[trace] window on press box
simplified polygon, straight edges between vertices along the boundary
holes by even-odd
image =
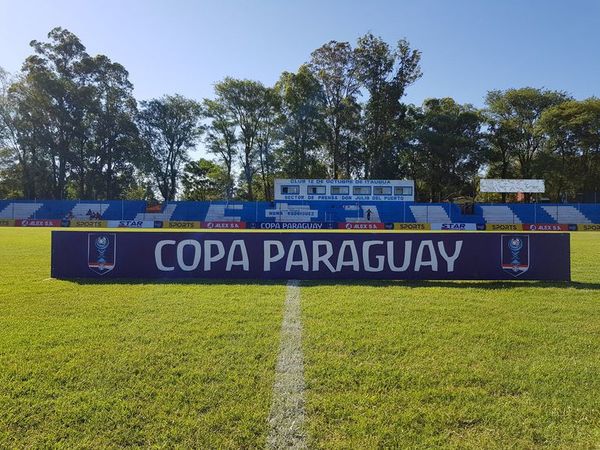
[[[299,194],[299,186],[291,185],[284,185],[286,186],[281,186],[281,194],[284,195],[295,195]]]
[[[326,192],[326,187],[324,186],[308,186],[307,191],[308,194],[311,195],[324,195]]]
[[[369,186],[354,186],[353,189],[353,195],[370,195],[371,193],[371,187]]]

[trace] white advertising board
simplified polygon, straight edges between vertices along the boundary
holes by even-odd
[[[544,180],[538,179],[480,179],[480,192],[485,193],[545,193],[545,187]]]

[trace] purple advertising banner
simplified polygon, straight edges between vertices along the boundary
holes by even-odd
[[[356,232],[345,233],[327,232],[112,232],[52,231],[51,276],[57,278],[96,278],[177,279],[194,278],[217,279],[416,279],[493,280],[570,280],[570,243],[568,234],[509,233],[398,233]]]

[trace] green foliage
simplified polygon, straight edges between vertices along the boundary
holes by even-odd
[[[281,103],[282,141],[279,157],[279,167],[289,178],[326,178],[327,169],[322,160],[322,148],[325,138],[325,131],[323,111],[323,93],[319,84],[307,65],[302,65],[296,73],[284,72],[274,87],[281,99]]]
[[[20,167],[14,163],[11,150],[7,148],[0,148],[0,198],[9,199],[17,199],[22,197],[22,186],[19,182],[22,176],[20,172]]]
[[[497,174],[504,179],[513,176],[519,178],[545,178],[544,167],[536,164],[539,156],[547,145],[547,137],[540,125],[540,119],[546,110],[569,100],[568,96],[562,92],[527,87],[519,89],[509,89],[505,91],[494,90],[488,93],[486,99],[486,114],[490,125],[491,163],[493,174]]]
[[[182,179],[183,193],[183,200],[203,201],[210,200],[220,200],[224,198],[229,184],[227,175],[221,166],[211,161],[204,159],[199,159],[198,161],[188,162],[184,169],[184,174]]]
[[[255,200],[253,181],[255,174],[259,172],[263,181],[264,192],[270,197],[272,190],[267,183],[273,172],[273,147],[277,138],[274,134],[276,125],[279,100],[272,89],[265,87],[262,83],[249,80],[241,80],[228,77],[215,85],[216,102],[225,113],[234,120],[238,133],[236,140],[242,145],[239,157],[246,186],[241,190],[247,193],[246,199]]]
[[[462,196],[474,197],[478,171],[484,160],[485,145],[482,132],[483,119],[479,111],[469,105],[459,105],[451,98],[427,99],[418,113],[414,138],[417,142],[413,148],[414,155],[412,159],[417,173],[417,179],[421,181],[420,190],[421,200],[442,201]]]
[[[199,123],[202,111],[201,106],[198,102],[179,95],[173,95],[142,102],[139,117],[139,125],[148,153],[145,168],[154,180],[162,196],[165,201],[174,200],[178,189],[178,183],[182,173],[184,165],[188,160],[188,152],[195,147],[203,130]]]
[[[144,197],[172,200],[192,192],[183,193],[181,182],[189,151],[196,148],[203,133],[203,149],[215,157],[225,176],[224,198],[272,200],[274,178],[408,178],[416,180],[418,199],[439,201],[460,196],[473,197],[478,176],[501,178],[544,178],[547,182],[547,196],[554,200],[593,201],[600,190],[598,99],[575,101],[563,92],[529,87],[488,92],[483,112],[448,99],[427,100],[421,107],[401,102],[406,90],[421,77],[421,52],[402,39],[392,46],[370,32],[358,38],[356,43],[329,41],[311,53],[309,61],[294,72],[284,72],[272,88],[257,81],[228,77],[215,85],[215,97],[198,102],[175,95],[142,102],[140,112],[125,68],[103,55],[91,56],[75,34],[57,27],[48,34],[48,42],[32,41],[33,54],[27,58],[20,73],[15,78],[0,69],[0,197],[120,199],[144,191]],[[508,200],[507,194],[493,200]]]
[[[237,133],[235,117],[223,104],[213,100],[205,99],[203,103],[203,117],[210,120],[210,122],[206,129],[206,134],[205,141],[207,150],[218,157],[220,163],[225,167],[226,179],[226,186],[225,195],[228,200],[232,198],[234,194],[234,177],[233,170],[236,158],[239,150],[238,147],[239,142]]]
[[[331,41],[312,52],[310,62],[308,66],[321,86],[323,97],[324,124],[326,133],[325,144],[330,170],[329,175],[335,179],[343,176],[348,178],[358,175],[354,162],[357,158],[357,148],[355,141],[359,126],[359,113],[360,107],[357,101],[360,89],[355,58],[350,44],[346,42]]]
[[[558,198],[570,197],[585,200],[577,197],[577,193],[590,193],[600,191],[600,99],[591,98],[583,101],[567,101],[545,110],[540,120],[540,127],[549,139],[544,167],[553,168],[546,173],[551,191]]]
[[[396,48],[392,50],[383,40],[369,33],[358,39],[355,56],[359,80],[369,93],[369,98],[365,106],[361,125],[364,156],[364,174],[366,178],[379,179],[397,178],[399,161],[398,154],[398,130],[404,120],[404,108],[400,101],[407,87],[421,77],[420,62],[420,51],[410,49],[409,43],[405,40],[399,41]]]
[[[81,198],[118,198],[130,182],[130,177],[140,158],[138,134],[134,121],[136,103],[126,69],[102,55],[93,57],[87,54],[83,45],[75,35],[61,28],[55,28],[48,34],[49,42],[31,41],[34,54],[26,59],[19,77],[0,93],[0,131],[0,141],[9,142],[13,160],[18,165],[23,194],[26,198],[64,198],[69,195]]]

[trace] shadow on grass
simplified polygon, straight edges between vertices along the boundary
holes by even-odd
[[[420,288],[446,288],[484,290],[497,290],[531,288],[551,288],[596,290],[600,290],[600,283],[577,282],[573,281],[569,282],[563,282],[520,280],[499,281],[451,280],[384,280],[378,281],[372,280],[354,281],[356,280],[340,281],[319,281],[313,280],[302,282],[306,286],[352,286],[387,287]]]
[[[65,281],[75,283],[79,285],[237,285],[260,286],[274,286],[287,284],[287,280],[272,280],[238,279],[203,279],[199,278],[179,279],[127,279],[113,278],[82,278],[78,279],[57,279],[60,281]]]
[[[553,288],[595,290],[600,290],[600,283],[586,282],[556,282],[523,280],[495,281],[484,281],[466,280],[462,281],[452,280],[303,280],[302,285],[307,287],[332,286],[396,287],[409,288],[440,288],[486,290],[498,290],[532,288]],[[104,279],[81,279],[65,280],[81,285],[188,285],[192,284],[203,285],[273,285],[286,285],[288,280],[222,279],[109,279]]]

